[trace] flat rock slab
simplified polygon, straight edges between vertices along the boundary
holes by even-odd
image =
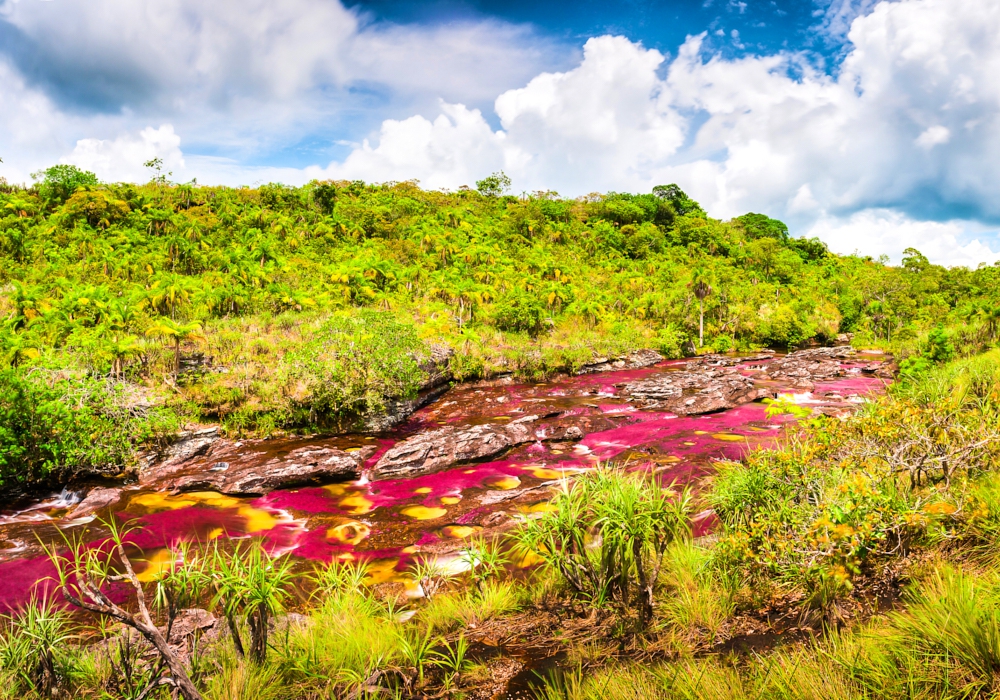
[[[855,350],[848,346],[807,349],[791,353],[782,357],[777,357],[765,365],[764,372],[770,380],[789,380],[825,381],[847,375],[847,371],[841,366],[842,362],[848,360],[856,354]]]
[[[647,408],[662,408],[681,415],[690,415],[706,413],[727,409],[771,395],[771,390],[756,387],[751,379],[731,370],[719,369],[703,369],[698,371],[685,371],[671,372],[629,383],[624,386],[624,394],[640,400]]]
[[[665,360],[661,354],[652,349],[642,349],[618,358],[597,358],[593,362],[583,365],[577,374],[584,374],[608,371],[638,369],[654,365]]]
[[[518,445],[535,441],[537,437],[534,424],[538,417],[533,415],[524,417],[505,425],[485,424],[468,427],[448,426],[407,438],[390,449],[379,459],[369,474],[369,478],[376,480],[403,477],[432,472],[463,463],[484,459],[498,455]]]
[[[376,450],[376,446],[367,446],[351,452],[320,444],[309,444],[276,453],[265,451],[266,445],[243,444],[220,440],[204,453],[190,457],[171,459],[145,470],[140,477],[140,487],[176,492],[195,490],[211,490],[231,495],[258,495],[283,487],[358,478],[364,460]]]

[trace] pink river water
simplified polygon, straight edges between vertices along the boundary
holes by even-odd
[[[65,491],[16,511],[0,513],[0,612],[16,609],[35,597],[51,592],[55,571],[39,542],[59,542],[62,535],[100,543],[108,531],[100,522],[113,518],[138,526],[128,536],[129,550],[143,579],[150,580],[172,563],[178,541],[203,542],[258,537],[275,553],[289,552],[303,561],[368,560],[373,581],[404,580],[404,570],[415,557],[454,555],[469,537],[500,520],[534,518],[547,509],[552,486],[605,460],[624,461],[636,468],[654,469],[666,483],[693,484],[713,472],[715,461],[737,459],[756,446],[774,444],[793,420],[788,414],[767,418],[764,403],[752,403],[716,413],[689,417],[640,408],[620,395],[621,384],[680,368],[682,362],[666,362],[650,368],[561,378],[547,383],[485,383],[455,387],[389,434],[290,439],[267,444],[276,453],[308,443],[324,443],[348,450],[375,443],[379,449],[368,461],[369,466],[397,441],[421,431],[452,424],[500,423],[528,415],[542,416],[538,424],[569,417],[584,429],[585,437],[577,442],[537,442],[511,450],[500,459],[471,464],[413,478],[371,482],[365,480],[275,491],[261,497],[238,498],[211,492],[171,494],[126,487],[118,504],[88,517],[72,519],[65,517],[82,494]],[[881,379],[861,374],[856,365],[843,365],[853,375],[816,386],[812,393],[787,392],[797,404],[845,411],[885,385]],[[695,534],[704,534],[715,524],[710,512],[694,516]],[[760,362],[739,369],[754,377]],[[781,385],[761,381],[781,392]]]

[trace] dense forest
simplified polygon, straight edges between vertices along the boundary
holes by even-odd
[[[212,422],[235,434],[322,429],[381,412],[387,398],[411,395],[421,383],[420,364],[434,346],[451,348],[450,371],[458,380],[510,372],[531,378],[574,369],[589,361],[651,346],[667,356],[830,342],[849,332],[856,343],[914,355],[904,366],[915,372],[958,351],[969,353],[995,338],[1000,314],[997,267],[943,269],[910,248],[900,267],[866,257],[833,255],[819,240],[793,237],[782,222],[752,212],[725,222],[713,219],[675,184],[645,194],[607,193],[568,200],[551,191],[513,196],[502,172],[455,192],[425,191],[415,183],[314,182],[298,188],[272,184],[250,189],[169,183],[152,161],[155,177],[146,185],[102,183],[91,173],[63,164],[39,173],[34,187],[0,185],[0,485],[26,484],[73,467],[128,468],[139,445],[166,438],[186,424]]]

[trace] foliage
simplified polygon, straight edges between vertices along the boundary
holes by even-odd
[[[42,369],[4,368],[0,372],[0,448],[0,488],[10,489],[38,482],[52,483],[63,482],[82,469],[112,475],[132,469],[136,464],[136,448],[143,443],[164,436],[177,428],[172,414],[154,406],[139,406],[133,388],[109,378],[72,377]]]
[[[686,536],[690,498],[687,493],[679,494],[661,485],[655,476],[641,473],[628,473],[619,468],[605,466],[583,475],[571,484],[566,484],[553,501],[554,511],[528,523],[515,534],[521,548],[539,557],[558,571],[574,594],[598,607],[610,603],[622,608],[637,610],[642,625],[648,624],[653,612],[654,592],[667,549],[673,542]]]

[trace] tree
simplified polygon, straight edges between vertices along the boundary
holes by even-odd
[[[66,201],[81,187],[93,187],[99,184],[97,176],[92,172],[83,170],[73,165],[59,164],[31,174],[32,178],[40,181],[39,190],[44,200],[60,204]]]
[[[511,180],[503,171],[499,171],[492,174],[482,180],[476,182],[476,188],[483,196],[497,198],[507,193],[511,187]]]
[[[174,374],[175,378],[179,375],[180,367],[180,346],[183,341],[204,338],[201,334],[201,325],[196,322],[188,324],[180,323],[168,318],[161,318],[145,332],[147,336],[172,338],[174,342],[175,358],[175,365]]]
[[[676,184],[660,185],[653,188],[652,193],[660,198],[669,202],[673,207],[678,216],[682,216],[690,214],[699,215],[703,217],[707,215],[698,202],[692,199]]]
[[[733,220],[742,227],[748,239],[753,240],[769,238],[783,242],[787,242],[789,238],[788,226],[779,220],[771,218],[763,214],[748,213]]]
[[[706,268],[699,265],[692,270],[692,279],[689,285],[699,302],[699,347],[703,347],[704,323],[704,299],[708,297],[712,292],[711,281],[711,272]]]

